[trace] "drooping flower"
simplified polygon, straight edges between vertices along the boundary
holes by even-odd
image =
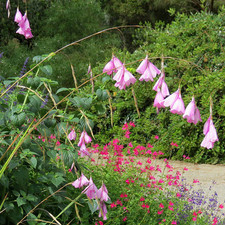
[[[73,130],[75,129],[71,130],[72,131],[68,134],[67,138],[71,141],[72,140],[76,140],[76,132]]]
[[[107,220],[106,213],[107,215],[107,208],[104,202],[100,202],[99,217],[103,217],[103,220]]]
[[[161,75],[155,84],[153,88],[153,90],[157,91],[159,87],[160,89],[161,87],[161,92],[164,98],[165,97],[167,96],[170,95],[170,93],[167,85],[165,81],[165,75],[163,71],[161,74]]]
[[[158,87],[157,93],[155,97],[153,106],[159,108],[157,109],[164,108],[165,107],[163,103],[164,98],[162,94],[160,89]]]
[[[124,65],[123,64],[118,58],[113,55],[112,59],[107,63],[103,69],[103,73],[105,73],[105,71],[108,75],[112,75],[114,71],[116,73],[120,66]]]
[[[8,12],[8,19],[10,15],[11,4],[10,6],[10,0],[7,0],[6,4],[6,8]]]
[[[116,82],[115,86],[122,90],[123,88],[125,91],[126,86],[130,86],[128,85],[133,84],[136,82],[136,78],[126,69],[124,65],[122,65],[117,72],[113,78],[113,80],[116,80]]]
[[[80,150],[81,156],[80,154],[81,157],[90,156],[90,154],[87,150],[85,143],[83,143],[80,148]]]
[[[152,82],[154,77],[155,78],[157,74],[160,74],[161,72],[157,67],[148,60],[148,54],[144,60],[143,60],[139,66],[136,71],[137,72],[143,75],[138,79],[141,81],[145,80],[147,83],[150,79]]]
[[[103,183],[101,187],[97,192],[97,198],[101,201],[105,201],[106,202],[110,199],[108,195],[108,191],[104,183]]]
[[[178,90],[171,95],[166,98],[163,103],[165,107],[171,106],[170,107],[170,112],[172,112],[174,114],[184,114],[185,110],[184,102],[183,102],[180,90],[180,88],[178,88]]]
[[[82,173],[80,178],[79,178],[72,183],[72,185],[76,188],[80,188],[89,184],[89,180],[82,174],[84,173]]]
[[[14,22],[19,23],[23,20],[23,17],[18,7],[17,6],[17,11],[14,18]]]
[[[214,143],[217,141],[219,141],[215,127],[212,120],[212,116],[210,114],[210,116],[206,122],[203,129],[203,132],[205,136],[201,144],[201,147],[204,147],[208,149],[212,149],[214,147]]]
[[[93,182],[92,178],[90,177],[89,183],[87,187],[81,192],[85,194],[86,194],[88,198],[92,199],[96,197],[96,194],[98,190],[96,186]]]
[[[190,102],[186,108],[185,112],[183,116],[183,118],[186,118],[188,123],[192,123],[197,124],[198,120],[199,121],[203,122],[202,121],[199,110],[196,105],[195,102],[194,96],[193,98],[192,96],[192,101]]]
[[[83,144],[87,143],[90,143],[92,140],[90,136],[89,136],[85,130],[81,133],[81,134],[78,145],[80,148]]]
[[[17,12],[15,16],[14,21],[18,23],[19,29],[15,32],[25,36],[26,39],[29,39],[33,37],[33,35],[32,35],[29,21],[27,17],[27,16],[26,12],[22,18],[21,20],[21,15],[19,14],[21,14],[18,8],[17,7]]]

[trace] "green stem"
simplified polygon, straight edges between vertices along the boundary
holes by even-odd
[[[14,155],[18,149],[22,144],[23,143],[28,132],[33,123],[33,120],[32,122],[27,129],[17,144],[7,160],[4,164],[1,170],[0,171],[0,180],[1,178],[4,173],[4,172],[6,169],[8,165],[12,159]]]

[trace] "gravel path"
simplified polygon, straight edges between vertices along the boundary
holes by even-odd
[[[183,174],[184,179],[185,178],[187,182],[188,183],[192,184],[194,179],[198,179],[199,181],[198,185],[194,185],[194,188],[198,189],[202,189],[207,193],[210,195],[214,193],[215,191],[218,195],[218,199],[222,204],[225,200],[225,165],[216,165],[200,164],[196,164],[178,161],[170,161],[170,163],[174,168],[175,172],[177,170],[182,171],[185,166],[189,169]],[[210,186],[212,187],[210,192]]]

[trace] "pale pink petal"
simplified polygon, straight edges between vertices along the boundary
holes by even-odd
[[[197,124],[198,121],[201,121],[202,122],[201,116],[198,108],[196,107],[195,111],[195,115],[194,124]]]
[[[113,62],[111,59],[105,66],[103,70],[103,73],[107,72],[108,75],[111,75],[112,74],[115,67]]]
[[[155,65],[150,62],[149,61],[148,67],[150,70],[151,75],[154,79],[156,76],[156,75],[161,73],[161,72]]]
[[[15,32],[18,33],[22,35],[26,34],[25,33],[25,31],[21,28],[20,28]]]
[[[181,94],[179,94],[179,97],[172,106],[170,112],[172,113],[182,115],[183,113],[184,115],[185,109],[184,103],[182,99]]]
[[[169,107],[170,106],[171,108],[177,99],[178,99],[179,95],[179,88],[178,90],[169,96],[164,100],[164,105],[165,107]]]
[[[153,87],[153,90],[157,91],[159,87],[160,88],[162,84],[162,82],[164,79],[164,77],[162,73],[161,75]]]
[[[190,123],[194,122],[195,116],[195,102],[194,97],[193,97],[191,102],[190,102],[186,108],[185,112],[183,116],[183,118],[186,118],[189,123]]]
[[[123,66],[123,63],[116,57],[114,55],[112,59],[114,64],[115,70],[116,73],[118,69],[120,69],[121,66]]]
[[[204,136],[205,135],[209,132],[210,124],[211,116],[210,116],[204,125],[203,132]]]
[[[97,198],[101,201],[105,201],[106,202],[110,199],[108,195],[108,191],[105,185],[103,184],[101,188],[97,191]]]
[[[89,184],[89,181],[82,173],[81,177],[74,181],[72,184],[75,188],[80,188],[84,186]]]
[[[164,108],[163,102],[164,98],[159,88],[155,97],[153,106],[158,108],[158,109],[163,107]]]
[[[68,134],[67,138],[70,140],[76,140],[76,134],[74,130],[73,130]]]
[[[17,11],[15,15],[14,20],[15,22],[20,23],[23,19],[23,17],[18,7],[17,10]]]
[[[169,95],[170,95],[170,93],[167,85],[164,79],[162,81],[161,91],[164,98],[165,97]]]
[[[81,156],[80,154],[81,157],[90,156],[90,154],[87,150],[86,145],[83,143],[80,148],[80,150]]]
[[[100,202],[100,206],[101,210],[99,210],[99,217],[103,217],[103,220],[107,220],[106,213],[107,215],[107,208],[104,202]],[[103,212],[103,216],[102,214]]]
[[[26,30],[24,35],[26,39],[28,39],[33,38],[33,34],[32,34],[30,29],[28,29]]]
[[[88,135],[86,131],[84,131],[84,137],[85,143],[90,143],[92,140],[90,136]]]
[[[147,83],[150,79],[153,83],[153,80],[154,82],[152,74],[148,66],[147,68],[144,72],[143,75],[138,79],[141,81],[145,80]]]
[[[146,57],[141,63],[137,69],[136,72],[140,74],[143,74],[145,71],[147,67],[148,63],[148,56],[146,56]]]
[[[98,190],[96,186],[93,182],[92,178],[90,178],[88,186],[81,192],[85,194],[86,194],[88,198],[92,199],[96,197],[96,194]]]

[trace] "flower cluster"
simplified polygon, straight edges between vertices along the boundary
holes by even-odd
[[[89,180],[82,174],[81,173],[81,177],[74,181],[72,184],[75,188],[81,188],[84,186],[88,186],[81,192],[84,193],[90,199],[98,199],[98,201],[99,217],[103,217],[103,221],[107,219],[106,215],[107,213],[107,208],[105,204],[105,202],[106,202],[110,199],[108,195],[108,191],[104,183],[102,185],[100,189],[97,189],[97,188],[93,181],[91,177],[90,176],[90,180]]]
[[[15,32],[21,34],[22,36],[23,34],[25,38],[28,39],[32,38],[33,36],[31,32],[30,24],[28,19],[27,17],[27,13],[23,14],[25,15],[23,17],[18,7],[17,10],[17,11],[15,15],[14,20],[17,24],[18,22],[19,29]]]
[[[193,123],[196,125],[200,120],[202,123],[200,112],[196,105],[194,97],[193,96],[191,102],[187,105],[186,110],[181,94],[180,84],[178,88],[171,96],[168,87],[165,81],[164,64],[163,59],[162,62],[161,71],[153,64],[148,60],[148,54],[136,70],[137,73],[141,74],[140,81],[146,80],[146,82],[150,80],[152,81],[157,75],[161,73],[160,77],[152,89],[157,92],[154,101],[153,106],[157,108],[158,113],[160,108],[170,107],[170,112],[174,114],[183,115],[183,118],[187,120],[188,123]],[[113,55],[112,59],[106,65],[103,70],[104,74],[105,72],[111,76],[115,71],[116,75],[112,79],[117,81],[116,82],[115,86],[120,89],[124,89],[131,84],[134,84],[136,81],[135,77],[127,70],[120,60]],[[219,140],[217,136],[216,130],[212,121],[209,118],[204,127],[204,132],[205,137],[201,144],[202,147],[209,148],[213,148],[215,142]],[[128,130],[126,136],[129,137],[129,132]]]
[[[88,143],[90,143],[92,140],[90,136],[89,136],[85,130],[81,133],[81,134],[78,145],[80,147],[81,157],[88,156],[90,156],[90,153],[88,152],[85,144]]]

